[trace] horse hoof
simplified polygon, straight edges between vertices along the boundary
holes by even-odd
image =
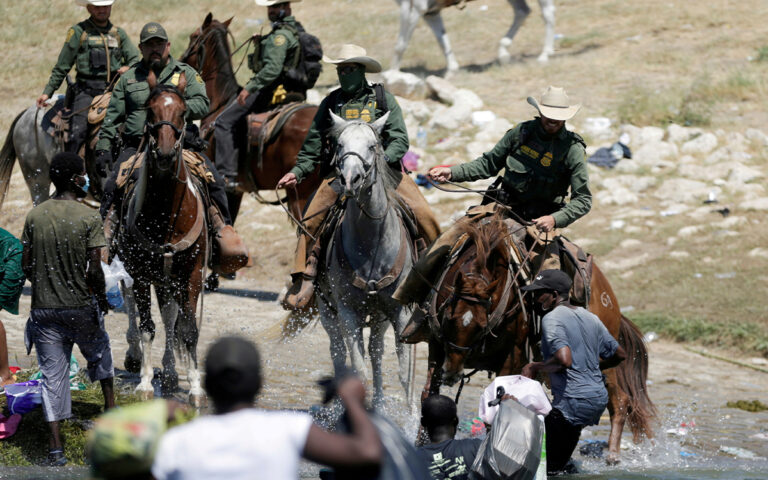
[[[606,457],[605,461],[607,465],[612,466],[617,465],[620,463],[620,459],[618,454],[614,453],[609,453]]]
[[[153,399],[154,397],[154,393],[153,391],[141,390],[142,391],[137,391],[137,393],[141,401],[148,401]]]
[[[131,357],[126,356],[124,362],[124,366],[127,371],[131,373],[140,373],[141,364],[141,360]]]
[[[189,394],[189,403],[192,407],[197,409],[205,407],[207,404],[207,397],[203,394]]]

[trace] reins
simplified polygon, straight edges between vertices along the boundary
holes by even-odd
[[[513,206],[500,201],[496,198],[488,194],[491,192],[499,192],[503,191],[503,188],[473,189],[452,181],[446,179],[445,183],[455,186],[466,192],[476,193],[492,201],[509,209],[508,213],[515,218],[516,221],[521,224],[527,226],[533,225],[533,222],[525,220],[513,211]],[[465,193],[460,190],[455,190],[447,189],[433,180],[427,175],[428,182],[438,190],[450,193]]]

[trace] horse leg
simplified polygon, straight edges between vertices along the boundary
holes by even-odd
[[[549,56],[554,53],[555,20],[555,9],[554,0],[539,0],[539,3],[543,20],[544,20],[546,29],[543,49],[537,60],[543,63],[548,61]]]
[[[514,16],[513,23],[504,37],[501,38],[498,51],[498,59],[501,64],[509,63],[511,59],[508,49],[511,45],[514,37],[526,19],[532,11],[525,0],[508,0],[514,12]]]
[[[317,301],[318,311],[321,323],[329,337],[330,343],[329,347],[335,373],[339,372],[344,368],[346,361],[346,347],[338,320],[335,315],[324,301],[321,300],[321,296],[317,295]]]
[[[142,400],[148,400],[154,397],[154,389],[151,383],[154,376],[153,368],[151,358],[152,345],[155,334],[155,325],[151,317],[151,284],[148,279],[142,278],[136,278],[133,289],[140,319],[139,324],[141,356],[140,382],[136,389]]]
[[[340,322],[343,337],[347,345],[349,352],[350,359],[353,370],[364,379],[370,378],[365,359],[364,341],[362,329],[359,325],[358,321],[359,315],[350,309],[346,309],[343,305],[337,304],[339,307],[339,313],[338,318]],[[360,319],[361,322],[365,319]]]
[[[421,16],[426,9],[427,0],[399,0],[400,12],[400,27],[395,47],[393,60],[390,68],[393,70],[399,70],[403,55]]]
[[[136,301],[133,288],[126,287],[124,282],[121,282],[126,311],[128,316],[128,328],[126,334],[126,339],[128,346],[124,362],[124,366],[127,371],[134,373],[138,373],[141,368],[141,337],[138,326],[137,319]]]
[[[177,336],[176,340],[179,350],[183,352],[183,357],[190,387],[189,392],[189,403],[196,408],[202,407],[205,399],[205,394],[202,388],[197,353],[197,347],[200,334],[196,320],[196,311],[197,303],[202,287],[202,266],[203,256],[202,252],[199,256],[199,263],[193,272],[189,287],[181,291],[183,296],[180,300],[181,312],[176,328]],[[183,344],[184,349],[180,348]]]
[[[613,465],[619,463],[621,438],[628,412],[629,404],[629,398],[627,394],[620,389],[616,370],[614,368],[604,371],[609,398],[608,408],[611,424],[611,431],[609,437],[609,452],[606,458],[606,464]]]
[[[171,290],[171,286],[165,285],[159,288],[155,288],[165,331],[165,344],[164,353],[162,361],[163,368],[162,387],[164,393],[172,393],[178,388],[178,375],[175,367],[174,344],[176,328],[176,324],[179,314],[179,306],[177,302],[173,297]]]
[[[382,367],[384,348],[384,335],[389,325],[386,318],[376,315],[371,321],[371,328],[368,351],[371,360],[372,368],[373,396],[373,405],[374,409],[379,410],[384,406]]]
[[[423,17],[425,21],[431,29],[441,48],[446,59],[447,67],[447,73],[450,74],[457,71],[459,69],[459,65],[452,50],[451,45],[444,26],[442,18],[439,12],[432,14],[428,14]]]
[[[407,404],[411,413],[414,411],[416,405],[414,400],[412,379],[414,371],[414,367],[413,362],[414,360],[416,345],[407,345],[397,340],[400,334],[407,324],[412,314],[412,308],[401,307],[398,315],[393,325],[395,332],[395,344],[399,367],[398,372],[400,382],[404,390]]]

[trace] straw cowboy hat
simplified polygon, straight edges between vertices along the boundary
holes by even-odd
[[[353,63],[364,65],[366,73],[377,73],[382,71],[382,67],[380,63],[366,54],[367,53],[365,49],[359,46],[351,44],[343,44],[339,52],[338,57],[334,59],[324,55],[323,57],[323,61],[330,64]]]
[[[542,116],[555,120],[559,120],[563,121],[571,119],[581,108],[581,104],[577,104],[571,105],[569,98],[564,89],[560,87],[549,86],[541,96],[539,101],[532,97],[527,97],[527,102],[536,108]]]
[[[302,1],[300,0],[255,0],[255,3],[259,6],[267,7],[275,5],[282,3],[298,3]]]
[[[115,0],[75,0],[76,4],[84,7],[89,5],[98,6],[111,6]]]

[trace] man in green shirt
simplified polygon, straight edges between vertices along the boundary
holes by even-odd
[[[298,156],[296,166],[279,181],[278,188],[291,187],[302,181],[319,166],[328,170],[331,159],[325,152],[335,152],[333,140],[328,133],[332,124],[331,111],[347,120],[360,120],[371,122],[389,112],[389,116],[380,136],[388,162],[402,177],[396,191],[414,213],[420,234],[429,245],[439,234],[439,225],[426,201],[412,179],[406,174],[402,173],[401,160],[408,150],[409,141],[401,110],[394,97],[379,85],[371,85],[366,81],[365,72],[376,73],[382,71],[379,62],[368,56],[362,47],[349,44],[342,46],[339,58],[335,59],[324,57],[323,61],[337,66],[340,88],[333,91],[321,102]],[[292,275],[295,282],[285,299],[283,306],[288,309],[301,309],[309,305],[313,297],[318,258],[322,246],[319,241],[313,245],[310,237],[300,229]],[[303,227],[314,237],[331,207],[339,196],[331,185],[335,178],[330,176],[323,181],[305,210]]]
[[[98,213],[77,200],[86,196],[89,183],[82,158],[73,153],[63,152],[53,157],[50,167],[50,178],[56,188],[56,195],[29,211],[25,223],[22,238],[23,247],[22,266],[25,274],[32,284],[31,312],[26,329],[26,335],[35,347],[42,378],[43,412],[51,430],[49,462],[58,466],[66,464],[59,431],[59,421],[71,417],[71,402],[68,369],[73,344],[77,344],[88,363],[88,373],[91,381],[100,380],[105,410],[114,407],[113,379],[114,375],[109,337],[104,327],[103,315],[108,309],[103,272],[100,265],[101,249],[105,244],[102,223]]]
[[[528,96],[527,101],[539,111],[539,117],[522,123],[507,132],[492,150],[470,162],[450,167],[436,167],[429,172],[430,178],[441,183],[448,181],[461,182],[490,178],[505,170],[501,183],[501,192],[497,198],[523,220],[532,222],[536,229],[546,235],[558,228],[566,227],[590,211],[593,202],[589,187],[584,141],[579,135],[566,129],[564,124],[578,112],[580,105],[572,105],[564,89],[550,86],[543,94],[540,101]],[[421,303],[437,280],[452,249],[461,235],[460,222],[475,221],[481,213],[471,210],[469,215],[441,235],[398,287],[392,297],[403,303]],[[403,332],[402,338],[415,334],[424,319],[418,315]],[[547,251],[540,268],[558,268],[560,263],[543,265],[552,253]],[[570,189],[570,201],[565,201]]]
[[[14,315],[18,315],[18,305],[24,283],[26,279],[21,267],[21,262],[23,247],[20,241],[14,235],[0,227],[0,311],[4,310]],[[0,320],[0,387],[16,382],[14,377],[9,369],[5,329],[3,324]]]
[[[234,187],[238,171],[239,143],[235,136],[235,126],[250,113],[264,112],[280,100],[274,98],[279,86],[284,85],[284,74],[287,68],[296,64],[300,53],[299,42],[296,33],[303,29],[291,14],[291,2],[297,3],[301,0],[256,0],[257,5],[267,7],[268,17],[273,26],[271,32],[259,39],[257,51],[249,56],[249,65],[254,75],[240,92],[236,99],[215,120],[216,153],[215,158],[216,166],[230,188]],[[296,92],[303,99],[305,92]]]
[[[124,73],[129,66],[139,60],[139,53],[124,30],[111,24],[109,18],[114,0],[75,0],[78,5],[85,6],[91,17],[73,26],[68,30],[65,41],[44,91],[37,99],[37,107],[42,108],[45,103],[60,86],[73,64],[77,73],[76,82],[67,93],[68,105],[72,112],[69,138],[65,150],[76,153],[85,141],[87,131],[87,113],[94,96],[103,93],[109,83],[116,75]]]

